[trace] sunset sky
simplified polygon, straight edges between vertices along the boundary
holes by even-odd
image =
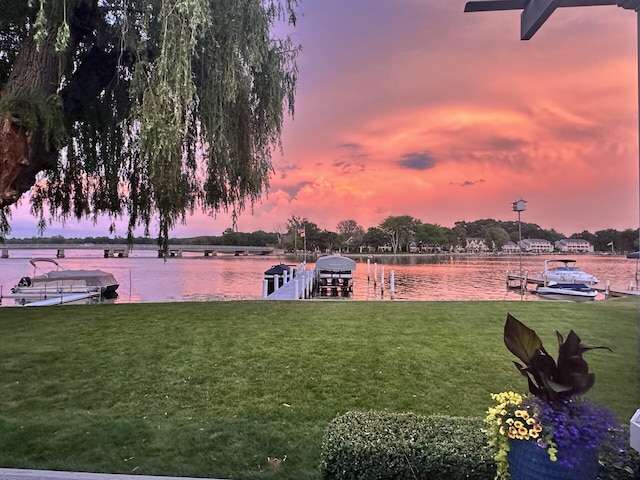
[[[299,23],[293,32],[293,40],[302,46],[295,118],[286,120],[282,154],[276,151],[270,191],[259,204],[239,217],[238,231],[274,230],[293,215],[307,218],[322,228],[335,231],[338,221],[352,218],[365,228],[376,226],[389,215],[410,215],[426,222],[452,228],[458,220],[471,221],[484,218],[516,220],[511,203],[523,197],[528,203],[521,219],[568,235],[585,230],[638,228],[638,125],[636,13],[614,6],[559,8],[530,41],[520,41],[520,11],[464,13],[465,0],[301,0]],[[188,223],[173,230],[171,236],[219,235],[232,224],[229,215],[221,214],[215,219],[200,215],[189,218]],[[90,223],[69,220],[64,231],[55,223],[44,234],[69,236],[108,235],[106,221],[93,230]],[[14,216],[12,237],[36,236],[36,223],[24,205]],[[125,221],[116,234],[126,235]]]

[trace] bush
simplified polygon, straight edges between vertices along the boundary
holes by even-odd
[[[485,436],[482,432],[483,422],[481,418],[471,418],[440,416],[426,416],[381,412],[348,412],[330,422],[325,432],[322,444],[321,474],[324,480],[460,480],[493,480],[497,471],[490,450],[487,446]],[[628,446],[627,441],[620,452],[608,447],[601,452],[599,480],[640,480],[640,454]],[[623,434],[623,440],[629,436],[628,427]]]
[[[640,480],[640,454],[629,446],[629,426],[623,426],[622,442],[607,442],[600,453],[600,468],[598,478],[600,480]],[[613,447],[617,445],[619,449],[618,451]]]
[[[485,437],[481,430],[483,426],[482,419],[440,416],[425,417],[412,414],[403,414],[380,412],[349,412],[331,421],[323,437],[321,467],[322,477],[327,480],[358,480],[425,479],[451,480],[458,479],[493,480],[496,471],[491,452],[487,446]]]

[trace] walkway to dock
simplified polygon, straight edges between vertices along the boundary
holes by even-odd
[[[275,289],[272,293],[268,293],[268,280],[264,279],[263,292],[263,298],[270,300],[295,300],[311,298],[315,287],[315,270],[306,270],[306,263],[301,263],[297,268],[284,278],[284,283],[280,286],[280,279],[278,275],[274,275],[274,279],[273,284]]]

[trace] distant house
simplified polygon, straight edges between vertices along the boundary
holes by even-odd
[[[582,239],[563,239],[555,242],[555,247],[559,252],[564,253],[590,253],[594,252],[594,246],[586,240]]]
[[[468,237],[466,240],[465,252],[469,253],[485,253],[489,251],[484,238]]]
[[[520,250],[519,246],[515,243],[511,241],[510,241],[501,247],[504,254],[515,254],[520,252]]]
[[[549,253],[554,251],[554,246],[548,240],[542,239],[525,239],[520,242],[523,251],[529,253]]]
[[[438,244],[430,244],[422,242],[418,242],[412,241],[409,245],[409,252],[414,253],[438,253],[442,252],[442,247]]]

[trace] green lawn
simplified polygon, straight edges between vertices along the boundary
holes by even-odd
[[[518,374],[502,341],[502,330],[507,311],[538,332],[550,354],[557,352],[555,329],[566,335],[572,327],[586,343],[610,345],[614,353],[598,349],[584,355],[598,379],[589,396],[613,409],[625,424],[640,405],[638,378],[638,300],[621,299],[584,304],[545,302],[360,302],[337,301],[173,303],[0,309],[0,467],[254,479],[319,479],[319,451],[323,432],[329,420],[349,410],[381,410],[483,417],[492,392],[526,389],[526,380]],[[267,456],[283,458],[287,461],[277,470],[268,465]]]

